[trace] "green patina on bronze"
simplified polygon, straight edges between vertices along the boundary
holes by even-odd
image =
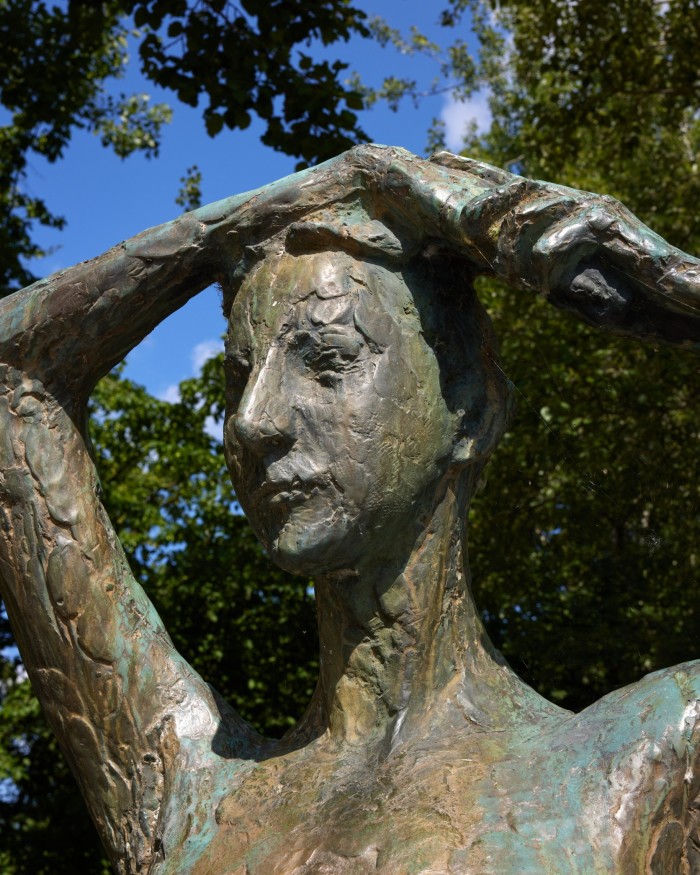
[[[182,216],[0,302],[0,580],[3,594],[30,677],[78,780],[116,872],[167,875],[308,875],[326,873],[555,875],[700,873],[698,740],[700,664],[692,663],[651,675],[574,716],[544,700],[517,677],[491,645],[472,600],[466,555],[468,507],[484,466],[509,420],[510,388],[498,364],[495,337],[472,289],[477,274],[497,275],[604,330],[700,349],[700,262],[665,243],[614,200],[520,177],[443,152],[428,163],[400,149],[364,145],[311,170]],[[316,578],[322,663],[318,687],[301,722],[281,742],[261,738],[177,655],[158,616],[130,572],[100,500],[85,427],[85,405],[94,384],[160,321],[214,280],[222,283],[228,320],[226,454],[234,484],[251,523],[275,562]]]

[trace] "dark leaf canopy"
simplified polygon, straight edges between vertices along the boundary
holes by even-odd
[[[367,138],[359,126],[356,111],[364,106],[360,91],[345,82],[346,63],[318,58],[324,48],[355,35],[368,36],[363,13],[351,6],[349,0],[322,0],[313,4],[299,0],[247,0],[239,5],[217,0],[105,0],[101,2],[48,3],[43,0],[6,0],[0,4],[0,102],[8,119],[0,128],[0,295],[21,287],[34,280],[27,263],[44,253],[32,240],[35,225],[63,228],[64,222],[41,197],[27,191],[27,163],[34,153],[52,162],[61,158],[75,128],[92,130],[123,159],[137,150],[149,156],[157,156],[162,126],[170,120],[171,110],[167,104],[151,104],[147,94],[114,94],[114,82],[125,73],[128,39],[136,41],[141,69],[147,81],[163,88],[187,106],[202,106],[203,122],[210,135],[247,128],[254,116],[266,123],[262,139],[267,146],[299,159],[299,167],[329,158]]]

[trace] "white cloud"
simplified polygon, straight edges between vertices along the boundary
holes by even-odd
[[[178,403],[181,399],[179,388],[177,384],[173,384],[169,386],[162,392],[158,396],[159,400],[165,401],[169,403]]]
[[[216,420],[213,416],[208,416],[205,420],[204,428],[206,433],[220,442],[223,442],[223,419]]]
[[[488,102],[489,96],[487,92],[478,91],[470,99],[463,101],[457,100],[451,95],[447,97],[440,116],[445,125],[445,139],[447,147],[453,151],[459,151],[463,145],[464,135],[468,126],[471,122],[475,123],[478,131],[484,131],[489,127],[492,117]]]
[[[192,349],[191,356],[191,361],[194,372],[197,374],[207,360],[213,357],[224,349],[223,342],[219,339],[211,339],[200,342]]]
[[[209,339],[196,344],[192,349],[190,353],[190,359],[192,370],[194,376],[198,375],[205,362],[220,352],[224,349],[223,341],[219,339]],[[178,384],[171,384],[158,394],[158,399],[171,403],[179,403],[181,398]]]

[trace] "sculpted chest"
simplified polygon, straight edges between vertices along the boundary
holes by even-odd
[[[576,716],[540,729],[529,739],[521,730],[410,742],[374,766],[348,755],[340,760],[321,749],[300,751],[250,765],[241,771],[218,803],[208,844],[188,869],[173,860],[163,873],[191,871],[195,875],[320,875],[380,873],[390,875],[500,875],[505,871],[527,875],[590,875],[691,875],[699,871],[693,838],[696,829],[691,799],[698,792],[690,775],[688,735],[656,740],[639,734],[638,718],[628,729],[636,739],[615,752],[608,731],[615,708],[608,714],[582,720]]]

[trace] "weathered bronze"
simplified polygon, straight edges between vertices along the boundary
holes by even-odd
[[[445,153],[425,162],[400,149],[364,145],[312,170],[182,216],[0,302],[0,561],[2,592],[33,685],[68,757],[116,872],[167,875],[319,875],[323,873],[551,875],[688,875],[700,872],[699,803],[700,662],[660,671],[574,715],[549,704],[516,676],[489,642],[472,600],[466,556],[466,513],[479,476],[508,420],[510,388],[498,364],[492,329],[471,288],[476,274],[497,275],[604,330],[700,349],[700,261],[671,248],[614,200],[516,176]],[[131,574],[101,502],[85,424],[86,400],[98,380],[162,319],[215,279],[223,284],[228,319],[226,453],[235,487],[251,523],[275,562],[316,579],[322,659],[318,686],[304,719],[280,742],[260,738],[177,654],[153,608]]]

